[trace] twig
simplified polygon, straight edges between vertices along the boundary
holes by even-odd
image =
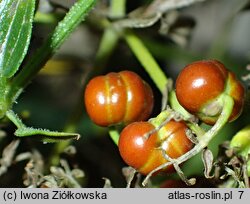
[[[154,0],[149,6],[144,13],[145,14],[149,15],[156,12],[165,13],[167,11],[177,9],[191,5],[196,3],[206,1],[204,0]]]
[[[130,17],[120,20],[114,22],[114,27],[119,28],[142,28],[149,27],[155,24],[162,16],[162,15],[168,11],[181,8],[184,7],[200,2],[204,1],[206,0],[154,0],[145,10],[141,11],[141,8],[137,9],[131,12],[135,15],[127,15]]]
[[[166,158],[167,162],[159,166],[153,170],[147,175],[142,184],[144,186],[146,185],[150,177],[155,173],[173,164],[175,168],[179,166],[178,165],[191,158],[203,150],[209,143],[217,134],[225,124],[228,120],[232,111],[234,103],[233,99],[229,96],[227,95],[223,95],[225,103],[221,114],[214,126],[200,138],[198,138],[199,142],[192,149],[181,156],[175,159]]]

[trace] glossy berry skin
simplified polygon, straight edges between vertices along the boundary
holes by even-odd
[[[155,128],[151,123],[147,122],[135,122],[130,124],[123,129],[121,133],[118,145],[121,156],[126,163],[134,168],[142,174],[146,175],[159,166],[167,162],[167,160],[163,157],[162,150],[160,150],[161,145],[166,150],[165,153],[172,158],[177,158],[189,151],[193,146],[192,142],[187,138],[186,133],[187,126],[182,122],[171,121],[162,128],[157,132],[151,135],[148,138],[144,135]],[[172,165],[163,170],[169,172],[173,170]],[[164,141],[167,141],[163,144],[163,143]]]
[[[197,116],[204,122],[208,124],[213,125],[217,120],[222,110],[223,106],[223,101],[220,101],[219,97],[223,94],[227,94],[231,96],[234,101],[234,105],[232,113],[228,121],[233,121],[239,116],[242,111],[244,99],[244,88],[233,73],[226,69],[224,65],[218,61],[214,60],[204,60],[202,61],[198,61],[188,65],[183,69],[177,78],[176,83],[176,95],[179,102],[185,109]]]
[[[135,73],[131,71],[122,71],[118,73],[112,72],[106,75],[98,76],[94,78],[88,83],[84,94],[86,111],[93,122],[100,126],[107,126],[114,125],[119,123],[123,123],[127,124],[136,121],[142,121],[148,119],[152,111],[154,102],[152,90],[148,84],[144,81]]]

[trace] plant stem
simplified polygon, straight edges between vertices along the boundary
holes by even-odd
[[[113,0],[111,1],[110,10],[110,16],[113,17],[117,18],[122,17],[125,15],[126,11],[125,12],[126,6],[126,0]]]
[[[7,79],[4,77],[0,76],[0,119],[2,119],[5,115],[8,108],[7,106],[6,99],[6,95],[5,95],[7,87],[6,88],[7,84]]]
[[[119,39],[119,36],[117,32],[112,28],[107,28],[105,32],[107,40],[107,43],[109,39],[109,46],[111,42],[113,46],[112,47],[108,47],[109,49],[106,48],[105,41],[101,44],[100,51],[97,56],[97,60],[99,55],[101,57],[106,49],[106,53],[110,53],[111,55],[111,51],[113,51],[115,46],[113,45],[116,45]],[[113,0],[111,1],[110,12],[110,16],[116,18],[122,17],[125,15],[126,11],[126,0],[122,0],[118,1],[117,0]],[[118,146],[119,136],[120,136],[119,133],[116,128],[112,127],[114,128],[109,128],[109,133],[110,137],[117,146]],[[105,35],[104,36],[105,38]],[[108,51],[110,52],[107,52]]]
[[[38,136],[45,142],[57,142],[58,140],[75,139],[79,139],[80,137],[80,135],[76,133],[70,133],[62,132],[52,131],[45,129],[40,129],[29,127],[26,126],[22,121],[12,110],[8,110],[6,113],[6,116],[15,124],[17,128],[14,134],[18,137],[25,137],[34,136]]]
[[[172,109],[173,109],[177,112],[181,114],[184,119],[184,120],[188,120],[192,118],[193,116],[183,108],[180,104],[177,99],[176,94],[174,90],[172,90],[169,94],[169,101]]]
[[[82,21],[95,4],[96,0],[78,0],[72,7],[61,22],[60,22],[51,35],[42,46],[43,47],[39,48],[33,56],[20,72],[13,80],[10,85],[8,96],[8,102],[10,107],[21,92],[23,88],[27,86],[30,81],[39,71],[47,61],[56,51],[64,42],[68,37]],[[63,152],[65,147],[68,142],[61,142],[56,151]],[[53,163],[55,159],[52,157]],[[59,162],[58,157],[57,160]]]
[[[44,65],[47,61],[64,42],[68,37],[82,21],[83,19],[88,13],[94,5],[96,0],[78,0],[72,7],[61,22],[57,26],[52,34],[41,47],[36,52],[33,56],[28,62],[22,69],[18,75],[12,80],[8,94],[8,102],[11,106],[21,92],[23,88],[27,86],[30,81],[38,72]]]
[[[18,116],[11,110],[10,110],[6,112],[6,115],[9,119],[11,121],[15,124],[18,129],[21,129],[26,127],[22,122],[20,118],[18,118]]]
[[[58,20],[62,19],[62,15],[58,14],[48,13],[43,13],[38,11],[37,13],[36,11],[36,14],[34,18],[34,22],[39,23],[50,24],[54,24],[58,23]]]
[[[147,183],[149,178],[156,172],[169,166],[173,164],[178,165],[182,163],[196,155],[201,152],[218,133],[227,122],[232,112],[234,104],[234,100],[229,96],[225,94],[223,97],[224,105],[222,112],[215,124],[212,128],[203,135],[198,137],[198,143],[194,146],[195,147],[183,155],[176,159],[172,159],[173,161],[171,162],[167,161],[163,164],[159,166],[152,171],[148,174],[143,182],[143,185],[147,185],[145,184]]]
[[[106,65],[108,61],[114,50],[115,49],[119,39],[118,33],[111,27],[107,27],[104,32],[96,55],[95,63],[95,67],[94,68],[100,73]]]
[[[109,22],[105,21],[107,25],[106,29],[105,29],[98,49],[96,54],[94,66],[90,73],[85,79],[79,94],[79,97],[70,117],[65,127],[64,131],[66,132],[71,131],[75,132],[77,128],[77,125],[81,118],[84,110],[83,105],[83,99],[84,91],[86,86],[86,82],[92,77],[102,72],[105,67],[117,44],[119,39],[119,36],[116,30],[109,26]],[[53,165],[59,164],[60,159],[60,155],[68,145],[70,145],[71,141],[65,141],[55,144],[52,153],[51,159],[49,163]],[[125,10],[124,6],[126,1],[124,0],[117,1],[113,0],[111,3],[110,15],[113,17],[125,15]],[[111,135],[115,135],[114,130],[111,130]],[[113,137],[111,136],[112,140],[114,141]]]
[[[127,31],[124,36],[125,39],[132,51],[135,55],[144,68],[148,73],[162,94],[166,91],[168,80],[164,73],[153,57],[149,51],[144,45],[142,41],[131,31]]]
[[[115,144],[116,145],[118,146],[118,143],[120,135],[119,134],[116,128],[114,127],[110,127],[109,130],[109,134],[111,138]]]
[[[108,60],[112,54],[115,49],[119,39],[119,36],[117,32],[111,27],[107,27],[104,32],[98,49],[96,55],[95,60],[94,67],[85,79],[84,82],[86,82],[91,78],[96,75],[102,72],[102,71],[106,66]],[[83,102],[82,102],[84,90],[85,90],[86,83],[83,83],[78,101],[71,116],[66,126],[66,129],[70,128],[76,130],[76,124],[81,118],[83,110]],[[111,8],[112,7],[111,11],[110,11],[112,15],[124,15],[125,8],[120,8],[118,6],[119,5],[123,7],[125,5],[125,1],[121,0],[121,2],[124,1],[124,3],[119,3],[118,5],[116,1],[112,1]],[[114,2],[115,3],[116,2],[117,6],[112,6]],[[116,11],[116,10],[116,9],[120,11]]]
[[[99,47],[96,54],[95,60],[94,67],[85,79],[84,82],[85,82],[86,82],[91,78],[96,75],[101,73],[104,68],[105,68],[108,61],[113,52],[114,51],[119,40],[119,36],[116,30],[115,31],[112,27],[108,26],[104,31]],[[85,83],[82,86],[80,93],[79,99],[73,112],[72,116],[69,120],[66,126],[66,129],[71,129],[76,130],[76,124],[81,118],[83,110],[83,102],[82,102],[84,90],[85,90],[86,83]],[[111,8],[110,12],[112,16],[120,15],[124,15],[125,10],[126,9],[122,7],[125,5],[125,0],[117,1],[115,1],[115,0],[111,2]],[[113,4],[117,4],[114,7]],[[121,6],[122,8],[118,7]],[[107,24],[109,24],[108,21]],[[117,3],[120,2],[119,4]]]

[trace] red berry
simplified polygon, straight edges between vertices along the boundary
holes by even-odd
[[[85,106],[88,114],[94,123],[101,126],[108,126],[120,123],[130,123],[136,121],[140,121],[148,119],[152,111],[154,101],[153,98],[153,94],[152,90],[148,84],[144,81],[135,73],[131,71],[122,71],[118,73],[112,72],[106,75],[102,76],[98,76],[92,79],[88,84],[85,91]]]
[[[229,121],[235,120],[239,116],[241,112],[243,107],[244,95],[244,88],[241,84],[236,78],[234,74],[225,68],[223,64],[215,60],[206,60],[202,61],[198,61],[188,65],[182,70],[178,77],[176,81],[176,95],[179,102],[185,109],[197,116],[204,122],[208,124],[214,124],[217,120],[222,110],[224,102],[219,99],[220,96],[225,93],[229,95],[233,98],[235,104],[231,115]]]
[[[193,145],[186,135],[187,125],[183,122],[170,121],[163,127],[158,131],[146,138],[147,133],[155,128],[151,123],[147,122],[136,122],[130,124],[122,130],[119,141],[118,145],[121,156],[126,163],[136,169],[141,173],[145,175],[147,174],[159,166],[167,162],[162,153],[161,147],[164,141],[166,141],[165,146],[164,144],[165,153],[172,158],[177,158],[184,154],[191,149]],[[174,167],[170,166],[163,170],[170,172]]]

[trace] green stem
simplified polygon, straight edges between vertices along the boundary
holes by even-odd
[[[113,53],[114,48],[117,43],[119,39],[119,35],[118,35],[117,31],[113,30],[113,28],[109,27],[111,28],[107,28],[104,34],[104,37],[108,40],[101,42],[99,53],[97,53],[97,61],[100,57],[101,56],[106,56],[106,60],[107,58],[107,53],[108,55],[109,53],[108,58],[112,52]],[[116,18],[122,17],[125,15],[126,11],[126,0],[122,0],[116,1],[118,0],[113,0],[111,1],[110,12],[110,16]],[[109,133],[110,137],[117,146],[118,146],[119,138],[120,137],[119,133],[115,127],[111,128],[113,127],[109,128]],[[108,46],[106,46],[107,42],[109,43]],[[109,45],[114,45],[112,46]]]
[[[174,90],[172,90],[169,94],[169,101],[172,109],[173,109],[177,112],[181,114],[184,119],[184,120],[188,120],[193,117],[195,116],[192,115],[183,108],[180,104],[177,99],[176,94]]]
[[[10,119],[9,120],[13,122],[18,129],[26,128],[26,127],[22,122],[20,118],[18,118],[18,116],[11,110],[10,110],[6,112],[6,116]]]
[[[98,49],[96,55],[95,59],[94,68],[84,81],[86,82],[91,78],[96,75],[102,72],[103,69],[105,68],[108,61],[110,57],[114,51],[119,40],[119,36],[117,32],[111,27],[107,27],[104,32]],[[77,122],[81,119],[83,110],[83,102],[82,102],[84,90],[85,90],[86,83],[84,83],[81,89],[80,94],[78,101],[70,118],[66,126],[66,129],[72,129],[76,130],[76,126]],[[112,8],[110,12],[111,12],[112,15],[124,15],[125,8],[119,8],[118,5],[112,6],[114,2],[116,2],[117,5],[117,1],[113,1],[112,0],[112,5],[111,3]],[[120,3],[119,5],[123,7],[124,4]],[[114,10],[118,8],[118,11]],[[123,0],[120,2],[125,1]]]
[[[102,71],[106,66],[108,60],[114,51],[119,40],[119,36],[117,32],[111,27],[107,27],[104,32],[98,49],[96,55],[95,59],[94,68],[84,81],[86,82],[91,78],[96,75],[102,72]],[[80,94],[78,101],[66,126],[66,129],[70,128],[76,130],[76,126],[77,122],[81,119],[83,110],[83,103],[82,105],[83,94],[85,89],[86,83],[84,83],[81,89]],[[120,13],[124,11],[126,9],[120,9],[116,6],[111,8],[111,12],[114,12],[114,15],[119,13],[122,14],[120,15],[124,15],[124,13]],[[115,8],[119,10],[120,12],[113,10]],[[118,5],[123,6],[123,3]],[[118,1],[112,1],[112,3],[116,2]]]
[[[183,155],[176,159],[173,159],[173,162],[167,162],[162,165],[159,166],[149,173],[143,182],[143,185],[147,185],[145,184],[147,183],[149,178],[156,172],[169,166],[173,164],[178,165],[182,163],[196,155],[201,152],[204,148],[208,146],[209,142],[213,139],[224,126],[227,123],[230,116],[232,112],[234,104],[234,100],[229,96],[227,95],[222,96],[224,97],[224,106],[222,112],[215,124],[212,128],[203,135],[198,138],[198,143],[194,146],[195,147]]]
[[[188,152],[182,156],[178,158],[178,164],[183,163],[183,162],[197,154],[208,145],[210,141],[214,138],[226,123],[227,123],[230,116],[232,112],[234,104],[234,100],[229,96],[228,95],[224,95],[224,106],[220,116],[212,128],[203,135],[202,134],[199,138],[198,136],[199,143],[192,149]]]
[[[96,56],[95,63],[95,69],[100,73],[101,71],[106,65],[108,61],[114,50],[115,49],[119,39],[118,33],[111,27],[107,27],[105,30],[100,43]]]
[[[97,51],[93,70],[91,72],[84,81],[87,82],[91,78],[96,75],[102,72],[102,71],[106,66],[108,60],[112,54],[115,49],[119,39],[119,36],[116,30],[109,26],[107,21],[104,22],[107,26],[103,34],[99,47]],[[70,117],[65,127],[65,132],[70,131],[76,132],[77,125],[81,118],[84,109],[83,106],[83,101],[82,101],[86,84],[85,82],[82,86],[77,103],[74,108]],[[55,145],[52,152],[52,156],[50,158],[49,165],[57,165],[60,160],[60,154],[64,151],[66,147],[70,145],[71,141],[64,141],[56,144]],[[117,16],[121,16],[125,14],[125,0],[118,1],[116,0],[111,1],[111,6],[110,15],[114,17]],[[112,131],[112,135],[114,135],[116,131]],[[112,137],[111,135],[112,140],[115,141]],[[118,7],[121,6],[122,8]]]
[[[168,80],[164,73],[153,57],[149,51],[145,46],[141,40],[131,31],[129,31],[125,33],[124,37],[130,48],[144,68],[148,73],[160,91],[163,93],[166,91]]]
[[[69,11],[64,18],[58,25],[52,34],[41,47],[37,51],[20,72],[13,80],[10,85],[10,88],[8,94],[8,100],[11,105],[14,102],[23,88],[27,86],[30,81],[38,72],[44,65],[47,61],[56,51],[64,42],[68,37],[82,21],[95,4],[96,0],[80,0],[75,3]]]
[[[110,16],[113,17],[117,18],[122,17],[124,16],[126,11],[125,12],[126,6],[126,0],[113,0],[111,1],[110,10]]]
[[[62,19],[63,16],[60,14],[48,13],[44,13],[37,11],[34,18],[34,22],[39,23],[50,24],[54,24],[58,23],[59,20]]]
[[[8,108],[7,105],[6,101],[6,97],[4,96],[6,96],[5,92],[6,94],[7,84],[7,79],[5,77],[1,77],[0,75],[0,119],[2,119],[5,115]]]
[[[17,129],[15,132],[15,134],[17,137],[21,137],[38,136],[45,142],[55,142],[68,139],[79,139],[80,137],[80,135],[76,133],[70,133],[62,132],[52,131],[45,129],[40,129],[29,127],[26,126],[22,121],[12,110],[8,110],[6,113],[6,116],[16,125]]]
[[[109,134],[111,138],[115,144],[116,145],[118,146],[119,138],[120,137],[119,133],[116,128],[110,128],[109,130]]]

